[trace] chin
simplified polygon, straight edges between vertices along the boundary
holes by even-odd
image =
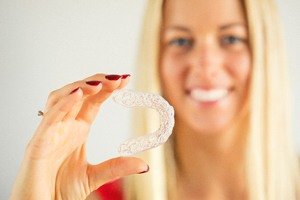
[[[204,135],[202,136],[207,136],[212,135],[210,136],[217,135],[224,133],[227,129],[227,126],[223,126],[219,125],[221,126],[214,126],[198,127],[200,126],[192,128],[194,129],[195,133],[200,134]]]
[[[211,135],[218,135],[227,131],[231,126],[233,121],[233,117],[225,118],[220,119],[220,115],[215,118],[211,119],[205,118],[199,119],[199,118],[195,120],[196,119],[191,120],[188,126],[190,126],[194,133],[195,132],[196,134]]]

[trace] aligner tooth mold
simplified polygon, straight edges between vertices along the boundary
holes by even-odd
[[[139,92],[131,90],[126,90],[125,89],[114,92],[113,96],[113,100],[121,105],[129,108],[134,107],[145,107],[149,108],[154,109],[159,113],[160,119],[160,124],[159,129],[152,133],[147,134],[143,136],[138,137],[129,139],[124,142],[120,145],[118,150],[120,154],[126,156],[131,155],[150,149],[154,148],[166,142],[169,137],[172,133],[174,125],[174,108],[162,97],[156,94]]]

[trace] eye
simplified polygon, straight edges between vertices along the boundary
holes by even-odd
[[[231,45],[238,44],[246,41],[244,40],[246,39],[237,36],[231,35],[223,37],[222,37],[221,41],[221,45]]]
[[[191,39],[185,38],[176,38],[172,40],[168,43],[168,44],[172,46],[184,47],[188,47],[192,46],[193,41]]]

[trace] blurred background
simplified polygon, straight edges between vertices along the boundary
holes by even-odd
[[[40,120],[37,114],[37,110],[42,110],[47,99],[49,92],[69,83],[100,72],[105,73],[130,73],[132,81],[135,77],[134,68],[144,7],[147,0],[99,0],[95,1],[89,0],[85,1],[57,0],[45,1],[27,0],[23,1],[9,0],[0,0],[0,121],[0,199],[7,199],[24,153],[27,144]],[[100,114],[92,128],[88,142],[88,160],[93,164],[118,155],[117,151],[118,145],[130,136],[130,110],[119,105],[109,100],[104,104]],[[300,127],[300,62],[299,58],[300,42],[300,0],[277,0],[283,23],[291,76],[293,101],[293,132],[294,142],[300,155],[300,137],[299,133]],[[129,84],[128,88],[132,88],[132,84]]]

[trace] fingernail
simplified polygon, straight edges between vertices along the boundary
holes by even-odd
[[[125,74],[120,77],[123,79],[127,79],[125,78],[132,76],[129,74]]]
[[[110,75],[106,75],[105,78],[109,80],[117,80],[121,78],[121,76],[120,75],[112,74]]]
[[[78,88],[74,89],[70,94],[72,94],[79,90],[79,86]]]
[[[97,86],[102,82],[100,81],[87,81],[86,84],[93,86]]]
[[[140,174],[147,173],[149,170],[150,169],[148,165],[147,164],[147,169],[137,174]]]

